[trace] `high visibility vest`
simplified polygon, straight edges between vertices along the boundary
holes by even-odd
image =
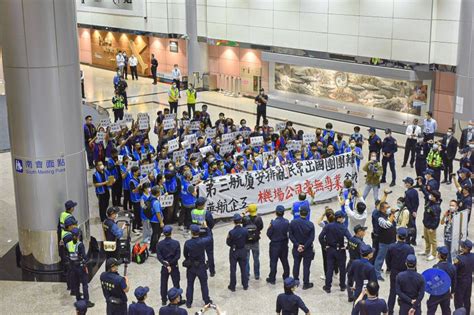
[[[112,101],[113,103],[113,109],[122,109],[124,108],[124,104],[123,97],[121,96],[114,96]]]
[[[186,91],[187,95],[187,103],[190,104],[196,104],[196,91],[193,89],[189,89]]]
[[[61,229],[63,229],[64,231],[65,227],[64,224],[66,219],[70,216],[72,216],[71,214],[66,211],[63,211],[60,215],[59,220]]]
[[[72,234],[71,233],[71,232],[63,230],[61,232],[61,240],[64,240],[65,237]]]
[[[171,102],[176,102],[178,98],[179,94],[179,92],[177,88],[171,88],[169,92],[169,97],[168,101]]]
[[[205,221],[206,210],[202,209],[193,209],[191,212],[192,223],[200,225],[204,223]]]
[[[66,245],[68,256],[70,260],[71,261],[75,262],[79,261],[80,258],[78,253],[78,249],[80,242],[79,240],[75,245],[73,241],[71,241],[66,244]]]

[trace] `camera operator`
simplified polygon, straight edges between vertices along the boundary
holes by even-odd
[[[455,200],[451,200],[449,204],[449,209],[444,212],[440,222],[441,225],[444,225],[444,243],[445,245],[448,249],[448,254],[447,261],[452,264],[451,249],[452,239],[453,225],[453,221],[452,223],[453,216],[458,210],[458,202]]]
[[[366,185],[364,189],[363,196],[364,201],[372,189],[373,193],[374,202],[378,200],[378,196],[380,184],[381,177],[383,173],[383,169],[381,165],[378,161],[376,152],[370,152],[370,160],[364,165],[363,170],[367,173],[366,178]]]

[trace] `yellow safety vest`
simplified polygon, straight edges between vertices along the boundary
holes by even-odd
[[[77,242],[75,245],[73,241],[71,241],[66,244],[69,260],[74,262],[79,261],[78,249],[80,242],[81,241],[77,241]]]
[[[193,90],[189,89],[186,91],[187,95],[187,103],[190,104],[196,104],[196,92],[193,88]]]
[[[113,103],[113,109],[123,109],[124,107],[123,97],[121,96],[115,96],[112,101]]]
[[[66,219],[70,216],[71,216],[73,215],[65,211],[63,211],[60,215],[59,220],[61,229],[64,230],[65,228],[64,224]]]
[[[177,88],[171,88],[170,90],[169,97],[168,101],[171,102],[175,102],[177,101],[179,92]]]

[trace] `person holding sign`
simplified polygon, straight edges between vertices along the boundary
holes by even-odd
[[[181,204],[181,208],[179,216],[179,225],[184,227],[188,231],[191,224],[191,211],[194,209],[196,200],[197,193],[195,187],[192,185],[193,175],[190,171],[185,172],[181,181],[181,190],[180,194]]]
[[[93,182],[95,187],[95,191],[98,198],[99,206],[99,212],[101,221],[104,221],[106,218],[106,212],[109,205],[110,197],[110,193],[109,191],[114,182],[113,178],[110,174],[108,170],[106,170],[104,165],[102,161],[98,161],[96,164],[96,171],[93,175]]]
[[[175,82],[174,81],[168,92],[168,100],[170,107],[170,113],[177,113],[178,103],[179,93],[180,93]]]
[[[194,88],[193,84],[189,83],[188,85],[188,89],[186,90],[187,100],[187,107],[190,117],[194,117],[196,101],[197,97],[197,92]]]
[[[151,195],[145,203],[146,206],[144,210],[145,215],[149,220],[151,226],[152,232],[151,240],[150,245],[150,252],[154,254],[157,253],[157,245],[159,241],[164,225],[163,215],[160,202],[158,198],[160,197],[161,193],[159,186],[153,186],[151,189]]]

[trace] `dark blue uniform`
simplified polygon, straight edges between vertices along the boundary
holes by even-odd
[[[426,143],[417,143],[415,147],[416,158],[415,161],[415,168],[417,177],[419,176],[423,176],[424,173],[427,168],[427,163],[426,159],[427,155],[429,152],[429,145]]]
[[[413,213],[417,213],[419,205],[419,198],[418,193],[415,188],[410,188],[405,191],[405,205],[409,211],[410,212],[409,223],[408,222],[409,233],[407,241],[407,243],[414,245],[416,245],[417,230],[416,227],[416,217],[413,216]]]
[[[160,284],[162,302],[166,303],[167,299],[168,285],[169,276],[171,276],[172,281],[175,288],[180,288],[180,274],[178,262],[181,254],[180,245],[178,241],[170,238],[171,237],[167,237],[158,243],[157,248],[157,258],[162,265],[161,274],[161,286]],[[171,272],[168,272],[167,266],[171,267]]]
[[[438,191],[439,189],[439,183],[436,179],[432,178],[425,183],[425,185],[421,186],[421,190],[424,195],[425,203],[425,204],[429,202],[429,196],[432,191]]]
[[[159,315],[188,315],[188,313],[185,309],[181,308],[180,309],[178,305],[174,305],[170,304],[166,306],[160,308],[159,313]]]
[[[352,311],[351,315],[368,314],[384,314],[388,312],[387,304],[386,304],[385,300],[378,298],[369,298],[358,302],[354,307]],[[364,305],[362,305],[362,302],[364,302]]]
[[[319,236],[319,242],[327,250],[327,268],[325,284],[325,288],[330,290],[332,283],[333,273],[336,265],[338,266],[339,272],[339,285],[342,291],[346,289],[345,278],[346,280],[346,253],[344,245],[344,236],[349,240],[352,237],[347,228],[342,223],[334,222],[326,225],[323,229]]]
[[[127,286],[126,283],[125,278],[121,276],[116,272],[103,272],[100,277],[101,284],[104,296],[106,300],[107,306],[107,315],[127,315],[127,297],[124,290]]]
[[[411,254],[415,254],[413,247],[406,243],[402,241],[397,242],[389,245],[386,256],[386,261],[387,267],[390,271],[390,291],[388,301],[388,305],[389,313],[393,313],[396,297],[396,278],[399,273],[407,270],[406,264],[406,260],[407,256]]]
[[[206,269],[205,254],[206,247],[212,242],[212,237],[209,232],[206,236],[190,239],[185,242],[183,253],[185,259],[189,261],[190,265],[186,272],[187,278],[186,303],[188,306],[192,305],[193,300],[194,282],[197,276],[200,282],[202,297],[205,304],[211,303],[212,302],[209,296],[208,282],[208,277]]]
[[[277,217],[276,219],[272,220],[269,227],[267,231],[267,235],[270,240],[269,250],[270,254],[270,273],[268,279],[269,282],[274,282],[276,277],[278,260],[279,258],[281,262],[283,267],[283,279],[289,277],[288,249],[288,243],[289,221],[282,217]]]
[[[353,292],[353,296],[357,299],[363,288],[364,281],[366,280],[369,282],[373,281],[377,283],[377,278],[375,268],[366,258],[361,258],[353,261],[350,268],[348,270],[348,277],[352,278],[355,283],[355,289]]]
[[[206,243],[206,247],[205,249],[207,257],[207,263],[211,277],[214,276],[215,272],[214,251],[214,242],[212,230],[215,224],[214,219],[211,212],[210,211],[206,211],[205,220],[210,234],[211,240],[210,242]]]
[[[410,269],[402,272],[397,275],[396,280],[396,294],[399,296],[398,301],[400,308],[399,315],[407,315],[410,309],[413,308],[416,310],[415,315],[421,315],[421,302],[424,296],[425,290],[425,281],[422,275],[418,273],[414,270]],[[412,300],[416,300],[414,304],[412,304]]]
[[[299,275],[301,261],[303,260],[303,284],[308,286],[309,282],[311,261],[314,259],[314,255],[313,244],[315,237],[315,228],[313,223],[304,219],[300,217],[300,218],[291,221],[289,228],[289,235],[290,239],[293,244],[293,248],[292,252],[294,260],[293,271],[293,278],[298,281]],[[304,251],[300,253],[297,249],[299,245],[304,245]]]
[[[244,289],[248,289],[248,278],[246,265],[247,263],[247,255],[246,251],[245,246],[248,236],[248,230],[240,225],[236,225],[228,234],[226,241],[227,245],[230,247],[229,251],[230,273],[230,281],[229,288],[235,291],[236,281],[236,267],[238,262],[240,268],[242,285],[243,285]]]
[[[283,293],[278,295],[276,303],[276,310],[277,314],[287,315],[297,315],[300,308],[305,314],[310,312],[300,297],[292,293]]]
[[[85,250],[84,244],[78,240],[75,245],[73,240],[71,244],[66,244],[66,248],[74,248],[73,252],[67,251],[68,253],[69,265],[70,269],[68,273],[69,281],[71,288],[71,292],[75,293],[77,302],[81,299],[80,289],[80,285],[82,284],[83,292],[83,297],[85,301],[89,301],[88,282],[88,274],[86,271],[86,263],[88,259]]]
[[[472,274],[474,271],[474,253],[469,253],[465,254],[458,255],[455,261],[457,279],[456,284],[454,303],[456,309],[463,307],[467,309],[467,314],[470,314],[471,305],[472,279]]]
[[[128,314],[129,315],[155,315],[154,309],[151,307],[146,305],[145,302],[141,301],[136,302],[138,303],[133,303],[129,305]]]
[[[348,271],[347,282],[347,288],[348,296],[349,300],[354,299],[354,291],[353,293],[352,288],[354,281],[352,275],[349,271],[351,269],[352,263],[356,260],[361,258],[360,251],[360,246],[364,243],[362,239],[356,236],[353,236],[348,242],[347,247],[349,254],[349,260],[346,269]]]
[[[389,164],[390,170],[392,174],[392,183],[395,183],[396,179],[395,158],[394,154],[398,151],[397,142],[392,136],[387,136],[389,137],[384,138],[382,145],[382,151],[383,155],[382,160],[383,173],[382,177],[381,182],[382,183],[386,181],[387,168],[387,164]]]
[[[450,263],[446,261],[441,261],[436,264],[432,267],[435,268],[440,269],[446,272],[449,276],[451,280],[451,289],[446,294],[438,296],[430,296],[427,302],[427,315],[435,315],[439,304],[443,315],[451,315],[450,300],[451,302],[451,293],[453,293],[456,286],[456,267]]]
[[[371,152],[375,152],[377,155],[377,160],[380,161],[380,152],[382,148],[382,142],[379,136],[375,134],[374,136],[369,136],[368,140],[369,146],[369,156]]]

